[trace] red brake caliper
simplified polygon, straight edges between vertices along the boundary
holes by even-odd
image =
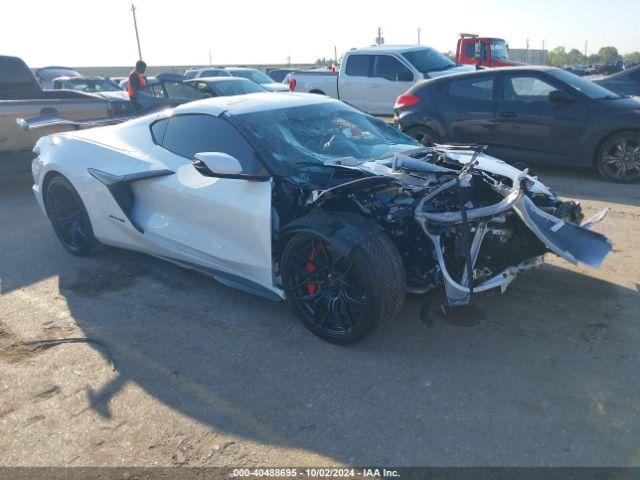
[[[309,253],[307,257],[310,261],[305,265],[305,270],[311,273],[315,272],[316,269],[312,262],[315,258],[316,251],[312,248]],[[307,290],[310,296],[316,293],[318,286],[314,283],[307,283]],[[320,243],[315,249],[319,252],[321,248]]]

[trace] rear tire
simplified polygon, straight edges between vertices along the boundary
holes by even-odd
[[[436,132],[431,129],[427,127],[421,126],[414,126],[407,129],[404,133],[415,139],[419,141],[426,146],[432,146],[437,143],[441,143],[440,136]]]
[[[397,316],[404,302],[406,288],[404,267],[399,252],[385,233],[376,233],[354,248],[346,258],[318,235],[304,233],[294,236],[287,244],[284,250],[281,263],[285,292],[297,315],[304,325],[320,338],[335,344],[350,344],[361,340]]]
[[[640,132],[636,131],[623,131],[608,137],[601,145],[596,155],[596,166],[601,176],[607,180],[618,183],[631,183],[640,180]]]
[[[76,256],[87,256],[93,253],[100,244],[94,235],[89,217],[81,198],[71,183],[61,175],[57,175],[47,182],[44,198],[45,209],[53,227],[54,231],[65,249]]]

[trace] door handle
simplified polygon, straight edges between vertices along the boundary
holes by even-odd
[[[54,115],[58,113],[57,109],[50,107],[46,107],[41,109],[40,115]]]
[[[370,88],[380,88],[380,84],[370,84]]]
[[[506,111],[504,112],[500,112],[500,116],[504,118],[512,118],[517,117],[517,116],[516,112],[510,111]]]

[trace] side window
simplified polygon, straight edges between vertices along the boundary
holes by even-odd
[[[168,123],[168,119],[159,120],[152,124],[151,128],[151,132],[154,143],[159,144],[157,145],[162,145],[165,131]]]
[[[494,79],[484,77],[482,78],[478,78],[458,80],[450,81],[448,90],[450,95],[462,98],[489,101],[493,101],[493,95]]]
[[[388,55],[376,55],[374,61],[373,77],[386,79],[392,81],[413,81],[413,76],[409,69],[403,65],[400,61],[393,57]]]
[[[505,100],[510,101],[539,102],[549,102],[548,96],[551,91],[557,90],[557,88],[550,84],[536,77],[529,77],[525,76],[511,77],[504,77],[504,96]]]
[[[164,98],[165,96],[164,91],[161,84],[156,84],[152,85],[149,85],[147,89],[146,89],[153,97],[158,98]]]
[[[204,82],[198,82],[195,84],[191,83],[190,85],[195,86],[198,90],[204,94],[207,94],[212,96],[216,96],[214,91],[210,88],[208,84]]]
[[[175,82],[165,82],[164,84],[168,97],[172,99],[200,99],[205,97],[206,95],[189,85],[183,83]]]
[[[469,43],[468,42],[465,48],[466,50],[466,54],[465,56],[469,58],[474,58],[475,56],[475,44],[472,42]]]
[[[214,116],[202,114],[172,116],[168,121],[162,142],[162,146],[172,152],[192,160],[197,152],[222,152],[233,156],[238,159],[242,166],[245,174],[257,174],[262,167],[252,148],[235,128],[225,120]]]
[[[346,75],[350,76],[361,77],[367,77],[369,74],[369,62],[371,56],[367,55],[350,55],[347,60],[346,71]]]

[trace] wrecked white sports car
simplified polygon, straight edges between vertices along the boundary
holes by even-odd
[[[483,153],[482,147],[438,146],[428,149],[379,120],[326,97],[302,94],[280,95],[258,93],[244,96],[201,100],[117,125],[99,127],[45,137],[38,142],[33,168],[35,194],[64,247],[75,255],[89,255],[100,243],[139,251],[209,274],[226,284],[273,299],[288,299],[306,327],[324,339],[338,344],[358,341],[398,314],[406,292],[425,294],[443,288],[450,306],[467,304],[473,293],[495,288],[505,289],[520,271],[539,265],[545,252],[552,252],[572,263],[582,262],[597,268],[611,249],[609,239],[588,229],[605,214],[583,223],[579,204],[561,201],[535,178]]]

